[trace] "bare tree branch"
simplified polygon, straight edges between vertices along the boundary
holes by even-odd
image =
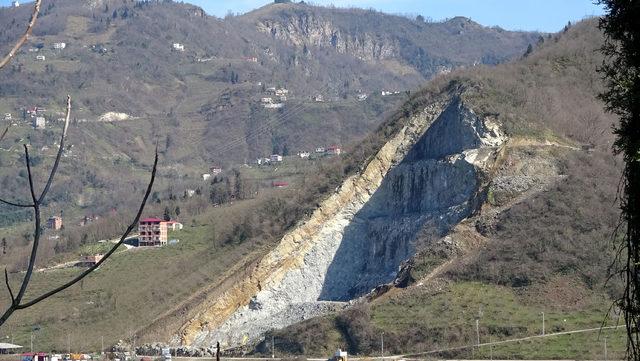
[[[42,0],[36,0],[35,2],[34,9],[32,14],[31,19],[25,32],[6,56],[0,60],[0,69],[10,62],[17,52],[26,42],[29,38],[31,34],[32,30],[35,25],[40,9]]]
[[[5,280],[6,286],[10,295],[11,299],[11,304],[14,304],[15,302],[15,298],[9,282],[8,273],[6,267],[5,268],[4,272],[5,274]]]
[[[8,125],[0,136],[0,141],[2,141],[8,132],[9,128],[9,127]]]
[[[3,203],[9,205],[9,206],[27,208],[31,208],[34,206],[31,204],[22,204],[9,201],[2,199],[0,199],[0,203]]]

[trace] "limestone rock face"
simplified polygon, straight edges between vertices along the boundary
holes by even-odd
[[[347,179],[337,191],[320,205],[308,220],[285,235],[278,246],[259,262],[246,279],[229,290],[219,298],[201,305],[198,317],[186,324],[181,333],[182,342],[189,345],[205,347],[218,341],[227,346],[234,346],[250,340],[255,340],[268,330],[281,327],[343,307],[343,303],[365,294],[376,286],[393,280],[401,264],[416,253],[416,239],[419,232],[430,232],[440,237],[473,211],[480,186],[479,173],[489,165],[496,149],[505,139],[496,125],[479,118],[458,99],[435,102],[411,119],[403,129],[385,144],[362,172]]]
[[[328,47],[334,48],[339,53],[348,54],[365,61],[376,61],[397,58],[400,52],[398,42],[390,38],[367,33],[349,34],[334,26],[331,21],[314,15],[305,13],[280,21],[266,20],[258,22],[256,26],[259,31],[270,34],[277,39],[282,40],[301,48],[305,46]]]

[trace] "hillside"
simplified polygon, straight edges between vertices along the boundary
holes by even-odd
[[[602,62],[597,50],[603,40],[594,19],[577,24],[566,32],[547,38],[525,59],[496,67],[462,71],[436,80],[404,106],[419,112],[435,103],[441,94],[450,92],[452,81],[459,89],[463,104],[487,124],[499,124],[509,138],[499,147],[466,145],[461,155],[479,168],[477,191],[464,204],[449,198],[450,188],[463,189],[464,183],[454,177],[438,175],[418,185],[415,174],[409,186],[424,190],[446,180],[447,190],[423,193],[402,184],[403,162],[418,170],[422,162],[410,154],[384,178],[381,189],[389,182],[398,192],[391,201],[396,207],[411,207],[391,224],[403,224],[401,232],[410,232],[410,238],[382,235],[375,229],[385,229],[378,217],[366,232],[375,246],[364,249],[364,264],[355,263],[364,275],[385,266],[388,272],[401,267],[397,276],[385,276],[389,283],[368,294],[370,288],[348,289],[352,296],[366,295],[345,311],[311,319],[268,334],[255,351],[270,354],[271,335],[276,339],[276,354],[326,355],[339,346],[359,355],[377,355],[380,351],[380,336],[384,331],[385,349],[390,354],[407,354],[450,348],[455,350],[420,356],[465,358],[486,357],[538,359],[602,357],[602,337],[609,337],[609,355],[624,355],[624,331],[615,330],[551,337],[478,348],[464,347],[476,343],[475,320],[479,319],[479,338],[486,342],[530,336],[541,333],[540,311],[545,313],[547,333],[599,327],[608,314],[608,325],[616,325],[617,314],[609,313],[612,298],[620,293],[618,279],[605,283],[613,251],[608,244],[617,221],[616,192],[620,169],[610,151],[612,136],[608,130],[613,120],[596,97],[602,86],[595,68]],[[462,131],[437,127],[438,119],[412,151],[425,157],[458,152],[451,137],[465,137]],[[325,281],[342,286],[342,282],[363,282],[347,277],[356,252],[363,252],[361,242],[345,238],[332,261],[337,273],[333,281],[331,267]],[[460,211],[461,204],[469,207],[467,213],[448,225],[421,219],[417,229],[410,226],[421,215],[428,215],[434,205],[441,216],[450,217]],[[411,202],[413,191],[422,194],[420,203]],[[442,207],[447,201],[457,205],[452,208]],[[407,252],[399,259],[393,256],[399,251]],[[440,199],[428,199],[435,192]]]
[[[122,184],[142,185],[154,144],[161,145],[163,178],[184,178],[190,187],[211,165],[229,166],[251,162],[257,158],[287,149],[291,154],[337,143],[348,150],[374,129],[407,98],[406,94],[440,71],[483,62],[483,57],[501,61],[522,53],[538,34],[493,30],[459,18],[440,24],[428,24],[391,15],[353,10],[328,9],[298,4],[270,5],[243,16],[218,19],[191,5],[171,2],[116,0],[89,2],[80,0],[46,1],[32,41],[19,53],[9,69],[0,73],[0,114],[11,113],[14,124],[0,151],[0,179],[7,189],[20,190],[21,159],[16,146],[26,139],[46,157],[54,142],[65,94],[70,93],[74,101],[71,141],[75,152],[73,164],[62,169],[61,182],[82,184],[87,194],[70,195],[67,189],[54,189],[52,209],[66,209],[69,215],[101,214],[116,208],[129,208],[128,197],[108,194],[104,189],[123,189]],[[359,49],[332,49],[323,41],[291,29],[295,43],[263,31],[264,21],[274,24],[297,17],[337,19],[331,29],[344,36],[381,39],[376,45],[389,41],[401,46],[383,59],[361,57]],[[19,35],[30,12],[28,3],[18,8],[0,8],[0,51],[6,50]],[[289,90],[281,109],[264,109],[261,98],[279,99],[268,91],[272,86]],[[37,106],[48,122],[46,131],[33,131],[27,110]],[[26,212],[1,208],[4,226],[12,226],[28,219]],[[384,26],[358,29],[348,26],[365,13]],[[412,64],[410,52],[433,54],[438,60],[420,65]],[[184,52],[171,48],[174,43],[184,44]],[[53,49],[53,43],[66,43],[65,49]],[[455,51],[443,49],[456,43]],[[382,96],[382,91],[395,93]]]

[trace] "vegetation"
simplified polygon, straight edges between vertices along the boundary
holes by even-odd
[[[640,360],[640,271],[639,267],[640,261],[640,108],[638,104],[640,99],[640,31],[634,19],[640,15],[640,6],[636,3],[630,3],[613,0],[601,0],[601,4],[605,5],[608,14],[599,23],[607,38],[603,51],[608,60],[601,69],[607,81],[607,88],[601,96],[606,103],[608,110],[620,116],[620,121],[615,128],[616,139],[614,151],[623,156],[625,162],[621,190],[622,228],[619,233],[623,235],[616,245],[619,253],[616,260],[617,274],[621,275],[625,284],[623,295],[618,300],[618,306],[624,311],[627,330],[627,358],[631,360]]]

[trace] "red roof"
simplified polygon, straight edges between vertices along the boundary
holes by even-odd
[[[289,185],[289,183],[287,182],[273,182],[273,186],[276,187],[284,187]]]
[[[157,218],[146,218],[139,221],[142,223],[153,223],[164,222],[164,220]]]

